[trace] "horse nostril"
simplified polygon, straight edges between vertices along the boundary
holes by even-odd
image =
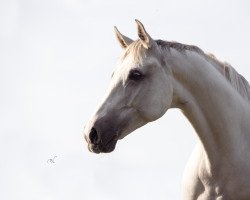
[[[93,144],[98,144],[100,142],[100,138],[95,128],[92,128],[89,135],[90,142]]]

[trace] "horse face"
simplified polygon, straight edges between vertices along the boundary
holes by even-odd
[[[85,128],[85,139],[87,140],[89,150],[96,153],[113,151],[116,145],[118,139],[121,139],[136,129],[144,125],[161,117],[171,105],[173,94],[173,90],[171,82],[171,77],[164,69],[159,54],[156,44],[151,44],[150,48],[146,48],[145,44],[140,40],[132,42],[126,50],[119,63],[118,67],[113,74],[110,86],[102,102]]]

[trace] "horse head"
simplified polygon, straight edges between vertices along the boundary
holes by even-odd
[[[87,140],[89,150],[95,153],[105,152],[106,153],[114,150],[118,140],[123,138],[130,133],[142,126],[161,117],[171,106],[173,95],[173,89],[171,81],[171,70],[165,67],[162,57],[161,50],[155,42],[146,31],[142,23],[137,20],[136,21],[139,39],[135,41],[121,34],[115,26],[115,30],[116,36],[120,45],[124,50],[122,55],[118,62],[118,65],[113,73],[110,85],[100,105],[87,124],[84,131],[86,142]]]

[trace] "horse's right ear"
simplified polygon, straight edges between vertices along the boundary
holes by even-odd
[[[116,26],[114,28],[116,37],[120,45],[123,49],[127,48],[133,41],[133,40],[125,36],[120,33]]]

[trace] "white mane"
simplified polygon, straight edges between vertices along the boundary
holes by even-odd
[[[224,77],[229,81],[233,88],[235,88],[241,96],[249,101],[250,101],[250,87],[248,81],[241,75],[228,63],[219,61],[213,54],[207,54],[197,46],[183,44],[175,42],[169,42],[160,40],[156,40],[157,44],[164,49],[168,49],[173,48],[181,52],[183,51],[183,52],[187,51],[187,50],[196,52],[201,55],[205,57],[208,61],[216,64],[220,66],[222,70]]]

